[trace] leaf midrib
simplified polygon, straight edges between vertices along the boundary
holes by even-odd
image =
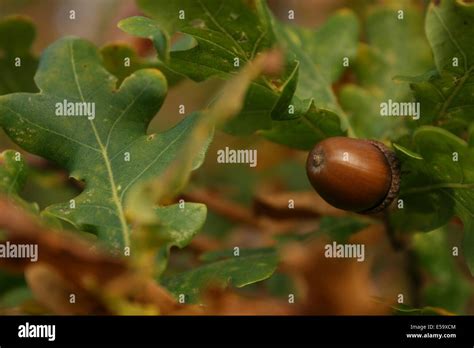
[[[116,186],[112,168],[108,155],[107,149],[104,145],[98,133],[93,120],[89,120],[89,123],[91,126],[105,164],[111,187],[112,197],[113,202],[116,207],[118,217],[120,221],[122,236],[125,247],[128,247],[130,244],[129,231],[128,225],[126,221],[125,214],[118,193],[117,186]],[[73,47],[73,42],[69,43],[69,48],[71,59],[71,64],[74,78],[77,89],[82,101],[85,102],[83,94],[78,78]]]

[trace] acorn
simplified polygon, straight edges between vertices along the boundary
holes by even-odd
[[[354,139],[345,137],[332,137],[319,142],[310,152],[307,159],[306,168],[308,178],[314,188],[325,201],[337,208],[354,212],[366,214],[378,213],[388,207],[398,194],[400,185],[400,163],[394,152],[378,141]]]

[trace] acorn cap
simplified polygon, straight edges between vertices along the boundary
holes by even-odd
[[[374,140],[366,140],[376,147],[382,152],[386,159],[390,167],[391,177],[391,184],[388,192],[385,198],[381,203],[374,207],[365,211],[360,212],[366,214],[373,214],[378,213],[382,211],[388,207],[397,196],[399,192],[400,186],[400,180],[401,172],[400,167],[400,162],[395,153],[382,143]]]

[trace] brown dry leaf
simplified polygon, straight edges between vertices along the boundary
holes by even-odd
[[[8,241],[15,244],[37,244],[39,252],[37,263],[31,263],[27,260],[15,259],[0,259],[0,266],[25,272],[28,282],[38,301],[50,310],[58,314],[79,314],[76,306],[67,305],[71,292],[77,295],[77,307],[82,307],[82,314],[101,314],[111,309],[109,299],[119,297],[131,303],[136,302],[154,307],[157,312],[165,313],[172,312],[176,309],[176,302],[168,292],[157,284],[151,279],[145,278],[130,266],[124,259],[106,253],[76,235],[63,231],[55,231],[42,225],[31,215],[4,199],[0,199],[0,228],[5,234]]]
[[[371,278],[371,260],[366,258],[365,262],[358,262],[354,259],[326,258],[324,254],[326,241],[322,239],[318,239],[305,246],[298,244],[290,244],[283,250],[281,269],[293,277],[302,297],[300,301],[296,300],[299,305],[300,314],[308,315],[373,315],[388,314],[390,310],[389,306],[381,304],[373,299],[377,295],[375,285]]]
[[[63,315],[85,315],[93,313],[96,314],[108,314],[107,309],[96,298],[82,289],[70,283],[61,276],[50,266],[42,263],[30,266],[25,270],[25,276],[28,285],[38,302],[50,311],[56,314]],[[70,302],[71,295],[75,296],[74,303]]]
[[[412,280],[406,271],[409,268],[406,250],[394,248],[393,242],[389,238],[384,224],[373,224],[353,235],[350,239],[350,243],[362,243],[372,250],[373,263],[377,265],[377,271],[372,272],[372,280],[376,283],[379,295],[383,300],[382,302],[390,305],[395,303],[398,294],[406,294],[406,298],[410,301],[414,301],[414,295],[418,290],[412,288]]]
[[[230,233],[225,242],[226,248],[233,248],[238,245],[241,248],[256,248],[272,246],[275,244],[275,240],[270,233],[270,228],[263,229],[263,231],[254,228],[243,226],[239,226],[232,229]]]
[[[93,245],[76,235],[63,231],[55,231],[40,224],[33,216],[14,205],[6,199],[0,199],[0,227],[4,232],[8,241],[15,244],[38,244],[38,263],[50,264],[58,273],[71,282],[80,284],[85,278],[91,278],[99,279],[104,282],[121,274],[127,269],[125,262],[118,258],[96,249]],[[29,259],[0,259],[0,266],[19,271],[23,271],[30,263]]]
[[[193,238],[189,247],[193,250],[199,254],[216,250],[223,249],[222,242],[219,240],[204,234],[199,234]]]
[[[380,246],[386,239],[385,227],[381,224],[370,224],[370,225],[354,234],[349,238],[349,243],[362,243],[366,245]]]

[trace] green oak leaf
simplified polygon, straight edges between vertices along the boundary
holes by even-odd
[[[380,113],[380,104],[389,100],[396,101],[410,101],[412,97],[408,85],[394,80],[395,76],[419,74],[430,68],[433,64],[428,44],[423,29],[423,15],[418,9],[411,6],[397,6],[378,6],[373,8],[367,18],[365,25],[365,33],[368,41],[359,45],[358,54],[353,66],[359,85],[348,84],[342,88],[340,95],[340,101],[343,107],[349,115],[352,126],[358,136],[368,138],[395,138],[404,131],[404,121],[413,122],[413,120],[401,117],[382,117]],[[403,10],[403,19],[399,19],[399,10]]]
[[[167,208],[152,209],[155,203],[174,197],[185,185],[189,180],[189,175],[196,162],[201,163],[204,153],[196,153],[196,149],[207,148],[210,138],[209,134],[213,134],[216,127],[235,116],[243,106],[247,90],[251,83],[264,72],[271,54],[262,54],[250,64],[243,67],[237,75],[223,86],[211,107],[201,113],[193,129],[188,132],[186,143],[181,149],[176,159],[160,177],[145,181],[135,187],[129,195],[126,206],[128,216],[133,218],[135,225],[135,230],[133,235],[137,253],[149,255],[141,258],[143,266],[148,268],[151,263],[155,265],[155,276],[160,276],[166,267],[170,247],[175,246],[182,248],[189,243],[197,231],[204,223],[206,216],[205,206],[193,203],[186,203],[180,200],[179,205]]]
[[[416,124],[417,126],[424,125],[435,125],[443,128],[455,134],[462,135],[468,128],[472,121],[472,115],[474,111],[474,107],[472,104],[472,96],[474,93],[474,70],[471,70],[469,73],[459,77],[447,71],[445,71],[430,77],[424,81],[410,84],[413,93],[416,100],[420,102],[421,108],[421,117]]]
[[[39,208],[36,204],[29,203],[22,198],[20,194],[26,183],[28,173],[28,169],[25,161],[19,152],[12,150],[5,150],[0,155],[0,192],[18,205],[32,212],[38,212]]]
[[[449,311],[462,314],[473,292],[473,288],[460,268],[456,263],[452,253],[452,248],[447,237],[455,231],[449,231],[447,227],[424,234],[417,234],[414,238],[413,248],[415,251],[419,263],[430,276],[430,280],[428,284],[423,290],[424,304],[429,306],[445,308]]]
[[[236,116],[243,106],[246,94],[253,81],[266,72],[269,61],[273,61],[275,53],[263,53],[249,64],[243,67],[240,72],[224,85],[210,107],[204,110],[199,116],[193,129],[188,132],[186,142],[177,158],[159,179],[154,178],[143,182],[134,189],[129,196],[127,206],[128,215],[133,216],[138,224],[155,224],[157,220],[156,215],[150,208],[157,202],[166,201],[176,196],[189,180],[190,174],[196,163],[202,163],[206,151],[196,151],[196,149],[207,149],[209,141],[214,133],[215,128]]]
[[[426,33],[433,51],[435,61],[438,71],[447,70],[463,74],[467,72],[474,65],[474,50],[472,50],[472,45],[474,33],[474,5],[458,0],[441,0],[432,2],[429,6],[426,18]],[[458,66],[453,66],[453,58],[458,58],[459,62]]]
[[[25,17],[19,16],[10,16],[0,20],[0,95],[17,92],[31,92],[38,91],[33,79],[38,63],[37,58],[30,52],[35,35],[35,29],[31,21]],[[15,66],[18,58],[22,66]]]
[[[210,251],[200,255],[199,259],[202,261],[207,263],[221,260],[228,259],[235,257],[235,249],[227,249],[225,250]],[[269,247],[267,248],[263,248],[245,249],[239,250],[239,257],[246,257],[254,255],[273,254],[277,251],[273,247]]]
[[[153,228],[159,238],[163,240],[162,245],[159,249],[157,254],[156,267],[155,271],[157,276],[161,275],[167,266],[170,250],[173,246],[181,249],[188,245],[197,233],[202,227],[206,221],[207,209],[204,204],[194,203],[184,203],[182,207],[178,204],[165,207],[160,207],[156,209],[156,213],[160,222],[159,226]]]
[[[151,39],[161,60],[165,61],[169,61],[169,52],[170,40],[166,33],[152,20],[148,18],[142,17],[137,16],[130,20],[122,22],[122,28],[126,31],[133,31],[137,36],[144,37]]]
[[[341,130],[341,125],[339,116],[335,113],[328,110],[318,109],[312,101],[311,102],[308,110],[297,118],[288,120],[277,121],[273,121],[271,130],[264,130],[257,132],[272,141],[298,149],[305,150],[309,150],[318,142],[328,137],[335,136],[343,136],[347,134]]]
[[[133,48],[126,44],[120,43],[109,43],[101,48],[101,52],[104,67],[112,74],[118,78],[118,85],[127,77],[136,71],[142,69],[151,68],[155,68],[161,71],[165,76],[170,87],[173,86],[182,80],[182,76],[180,76],[170,70],[162,63],[156,60],[151,60],[139,57]],[[129,59],[129,66],[125,65],[126,59]]]
[[[411,151],[417,153],[416,157],[396,149],[402,164],[403,173],[399,198],[403,200],[403,208],[399,208],[391,217],[392,225],[401,230],[413,230],[430,231],[445,225],[454,215],[459,217],[462,221],[464,226],[464,254],[471,272],[474,273],[474,213],[472,209],[474,205],[474,149],[468,145],[465,141],[449,132],[438,127],[424,126],[415,131],[412,138]]]
[[[278,260],[277,254],[271,250],[260,250],[260,252],[251,253],[246,256],[232,256],[226,259],[206,264],[195,269],[174,275],[164,277],[162,283],[169,291],[177,297],[180,295],[185,295],[186,301],[195,302],[199,301],[200,291],[209,286],[219,286],[224,287],[231,285],[240,288],[269,278],[275,271],[277,266]]]
[[[191,114],[174,127],[162,133],[146,135],[147,126],[159,109],[166,94],[167,86],[165,78],[157,69],[147,69],[137,71],[124,80],[117,90],[116,85],[117,79],[102,67],[100,55],[96,47],[84,40],[73,38],[65,38],[56,42],[43,53],[35,80],[40,90],[38,94],[19,93],[0,97],[0,124],[14,141],[27,150],[51,160],[65,168],[76,179],[86,183],[84,191],[71,202],[53,205],[45,210],[50,214],[71,223],[82,230],[94,233],[114,250],[130,244],[130,227],[124,212],[124,200],[130,188],[139,182],[160,175],[175,158],[176,154],[186,141],[186,135],[193,127],[198,114]],[[76,103],[95,103],[95,118],[74,116],[55,116],[57,104],[65,101]],[[195,168],[201,163],[195,163]]]
[[[171,1],[138,1],[139,7],[154,20],[141,17],[131,17],[120,22],[119,27],[130,34],[152,38],[159,36],[171,37],[176,31],[193,38],[196,44],[191,47],[173,49],[167,54],[159,54],[159,58],[170,55],[169,62],[164,61],[170,70],[197,81],[202,81],[214,76],[229,80],[245,64],[254,59],[257,54],[273,47],[275,41],[263,1],[255,1],[255,8],[244,1],[184,0],[169,2]],[[260,78],[250,87],[245,105],[240,114],[226,125],[225,129],[231,134],[240,135],[251,134],[260,129],[265,129],[271,126],[270,112],[278,100],[278,87],[274,84],[283,84],[282,81],[271,82],[265,78]],[[180,11],[184,11],[184,19],[179,19]],[[161,47],[155,47],[159,53]],[[170,47],[169,43],[165,46]]]
[[[472,48],[474,40],[474,5],[454,0],[444,0],[430,4],[426,19],[426,33],[433,51],[437,71],[412,80],[411,87],[415,97],[421,104],[421,117],[417,125],[435,125],[446,129],[456,134],[461,135],[467,130],[473,119],[474,106],[472,102],[472,97],[474,93],[474,52]]]
[[[342,128],[347,129],[352,136],[352,128],[340,106],[331,85],[338,80],[346,68],[343,64],[344,58],[351,59],[355,55],[359,29],[358,21],[355,15],[347,10],[341,10],[335,14],[317,31],[289,25],[284,25],[273,19],[273,26],[280,44],[284,47],[288,55],[288,59],[298,62],[298,74],[293,73],[284,87],[280,100],[272,112],[272,129],[259,132],[270,140],[289,146],[304,150],[312,148],[314,144],[327,137],[346,134],[341,128],[341,118],[343,122]],[[294,113],[288,113],[288,107],[294,107]]]
[[[344,58],[352,59],[356,55],[359,30],[358,18],[350,10],[340,10],[334,14],[317,30],[304,28],[281,23],[274,19],[273,23],[279,42],[285,49],[291,60],[299,61],[299,77],[295,93],[298,98],[302,100],[314,99],[317,107],[340,113],[342,112],[332,88],[332,84],[338,80],[346,69],[344,65]]]
[[[162,0],[141,0],[137,2],[141,9],[155,20],[151,20],[141,17],[132,17],[119,23],[119,27],[134,35],[149,37],[154,37],[160,32],[169,39],[176,31],[192,36],[197,42],[197,46],[184,50],[171,51],[169,65],[171,69],[195,80],[200,81],[216,75],[226,78],[230,74],[236,72],[240,66],[254,59],[257,53],[273,47],[275,42],[266,9],[262,1],[245,2],[247,1],[193,0],[166,1]],[[234,63],[237,57],[238,65]]]
[[[237,70],[237,65],[247,62],[263,51],[279,46],[286,47],[289,53],[286,68],[281,77],[274,79],[260,78],[249,88],[245,104],[239,115],[223,127],[228,133],[236,135],[246,135],[258,132],[273,141],[300,149],[307,149],[325,137],[346,134],[341,128],[339,116],[343,116],[330,86],[340,75],[344,69],[342,62],[342,56],[351,57],[355,51],[358,32],[358,23],[354,15],[348,11],[343,11],[334,16],[323,28],[316,32],[280,24],[273,18],[264,1],[260,0],[250,2],[242,0],[233,1],[201,0],[159,1],[139,0],[139,6],[153,21],[139,17],[129,18],[119,23],[119,27],[131,34],[153,38],[156,31],[162,32],[168,38],[177,32],[194,37],[196,46],[186,50],[171,50],[168,68],[199,82],[214,76],[228,80]]]

